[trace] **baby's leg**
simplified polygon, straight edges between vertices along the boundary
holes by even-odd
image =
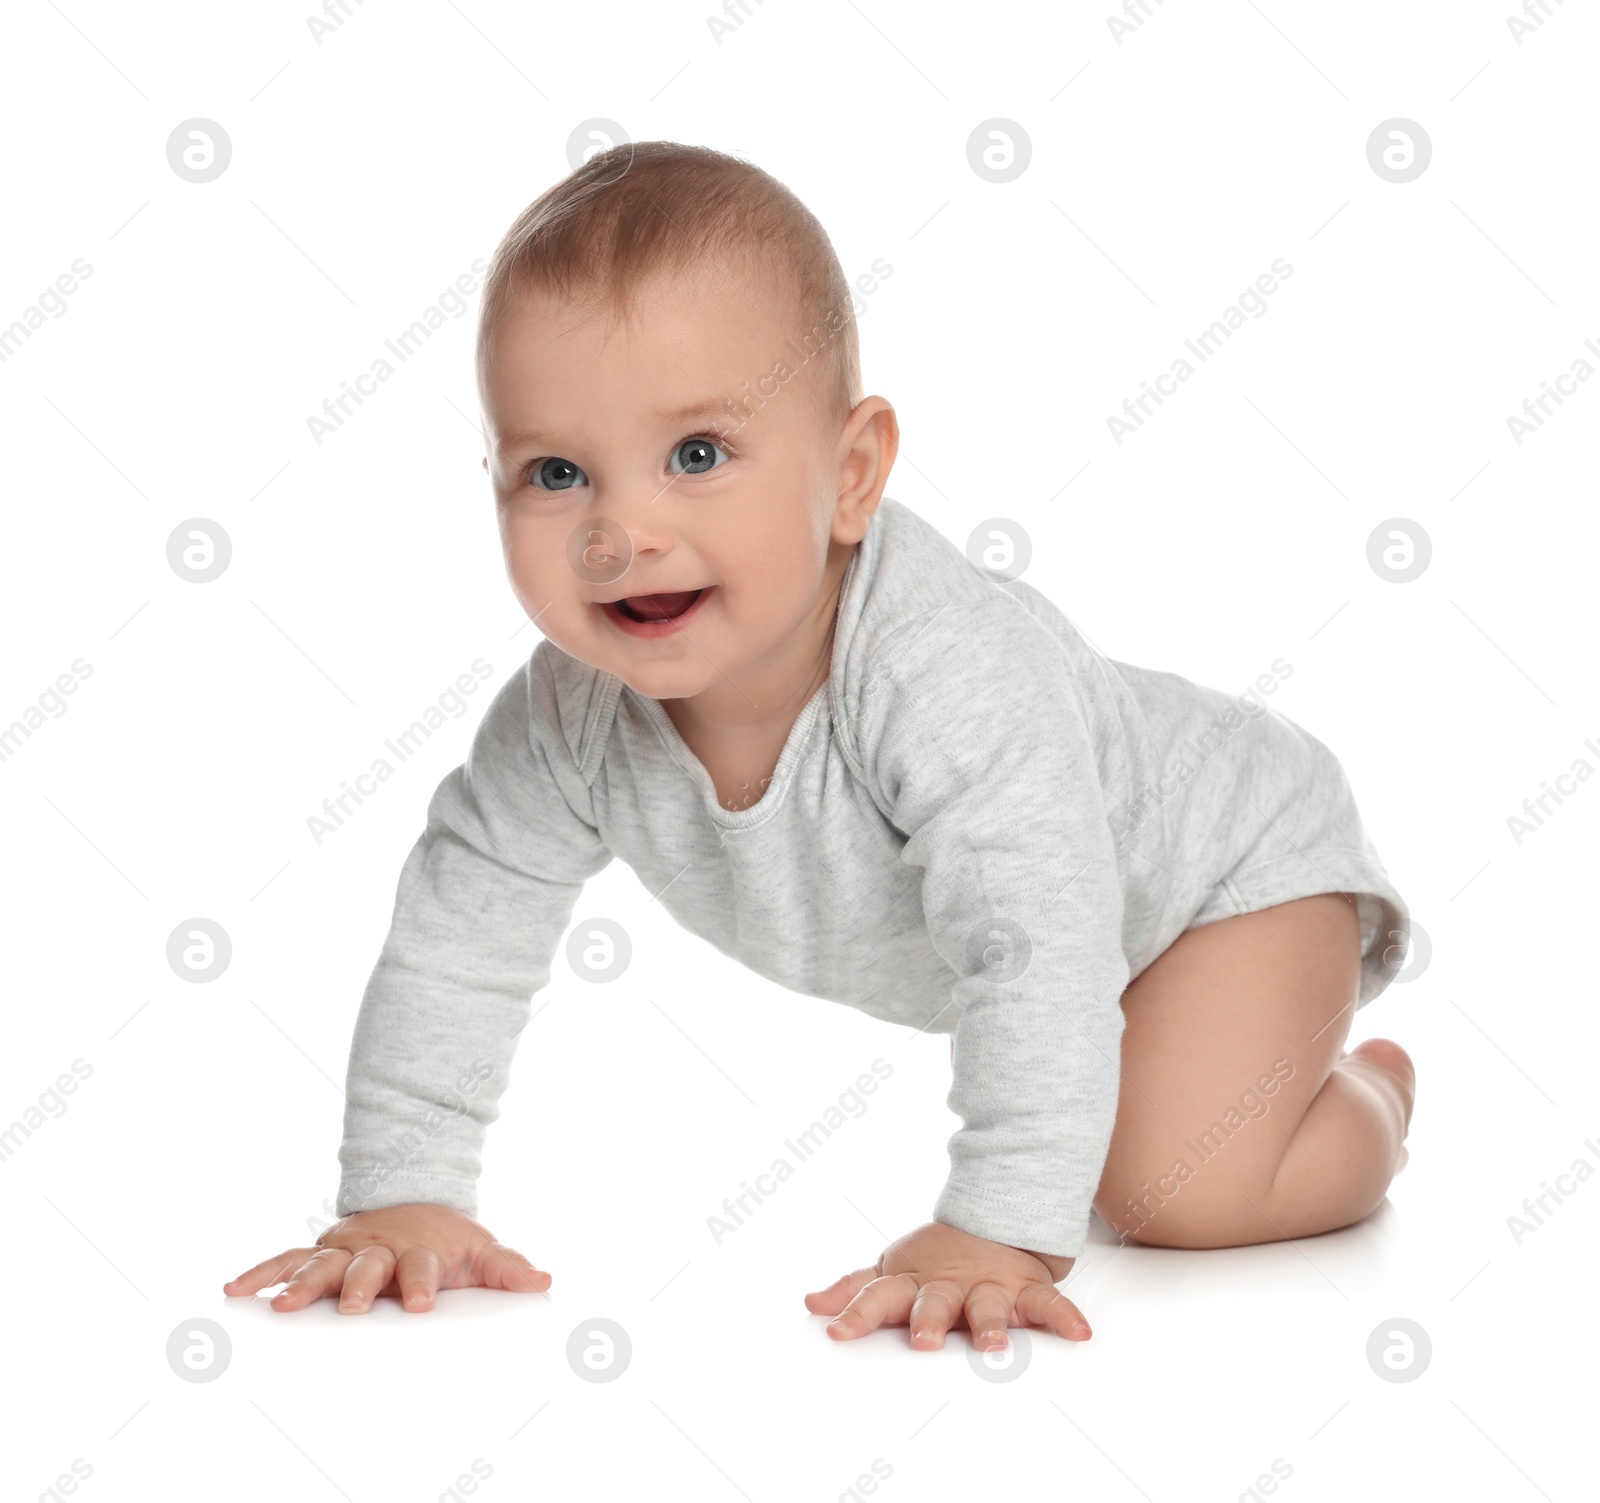
[[[1129,986],[1123,997],[1122,1077],[1116,1126],[1094,1206],[1116,1232],[1141,1243],[1184,1248],[1227,1247],[1322,1233],[1357,1222],[1379,1206],[1403,1157],[1414,1092],[1412,1062],[1399,1044],[1375,1039],[1343,1053],[1359,990],[1359,924],[1350,894],[1324,894],[1211,923],[1185,933]],[[1278,1084],[1270,1095],[1259,1087],[1263,1077]]]

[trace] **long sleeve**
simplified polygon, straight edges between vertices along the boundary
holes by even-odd
[[[859,745],[866,776],[887,816],[907,838],[901,858],[922,871],[923,905],[931,943],[955,975],[948,1002],[955,1014],[953,1081],[948,1103],[964,1124],[949,1140],[951,1170],[935,1206],[934,1219],[993,1241],[1067,1257],[1080,1256],[1114,1124],[1120,1080],[1121,996],[1130,975],[1121,942],[1123,896],[1093,738],[1058,644],[1018,601],[998,591],[919,616],[886,640],[860,702]]]
[[[486,1128],[495,1118],[533,992],[549,983],[553,954],[585,882],[612,858],[596,831],[573,807],[584,792],[561,734],[548,667],[538,653],[497,692],[476,732],[466,762],[442,779],[430,801],[424,829],[402,866],[390,929],[362,998],[348,1066],[337,1214],[410,1202],[437,1202],[476,1215],[476,1186]]]

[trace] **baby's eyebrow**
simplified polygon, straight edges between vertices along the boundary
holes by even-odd
[[[671,409],[658,409],[653,416],[667,422],[676,422],[687,421],[699,418],[718,417],[725,415],[728,400],[725,396],[704,399]]]
[[[651,415],[659,422],[673,424],[702,419],[714,419],[720,421],[727,417],[727,397],[703,399],[670,409],[658,409]],[[550,442],[546,435],[537,430],[527,430],[501,440],[501,448],[508,451]]]

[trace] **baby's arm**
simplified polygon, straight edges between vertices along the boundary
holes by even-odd
[[[363,996],[349,1058],[337,1222],[312,1249],[290,1249],[224,1286],[238,1295],[290,1278],[273,1306],[292,1310],[342,1286],[358,1311],[393,1281],[410,1309],[429,1309],[438,1287],[543,1288],[550,1280],[476,1222],[476,1186],[486,1128],[495,1118],[533,992],[547,984],[554,952],[585,881],[611,858],[595,830],[575,813],[557,779],[574,771],[559,761],[552,684],[539,654],[498,692],[476,733],[467,761],[444,778],[429,804],[426,827],[402,866],[390,930]]]
[[[950,1141],[951,1170],[928,1226],[894,1244],[875,1268],[847,1276],[812,1307],[839,1317],[833,1333],[855,1336],[885,1321],[908,1320],[935,1345],[962,1311],[982,1346],[1004,1346],[1004,1326],[1038,1318],[1064,1335],[1088,1334],[1074,1305],[1050,1288],[1081,1254],[1116,1115],[1127,964],[1121,947],[1122,899],[1116,855],[1088,726],[1055,641],[1017,601],[1000,593],[909,624],[885,646],[885,667],[863,693],[855,722],[863,774],[890,820],[908,836],[902,858],[923,870],[923,901],[931,940],[957,977],[948,1000],[956,1023],[950,1106],[964,1121]]]

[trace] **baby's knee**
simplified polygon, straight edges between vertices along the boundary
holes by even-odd
[[[1258,1153],[1243,1153],[1244,1144],[1231,1144],[1236,1154],[1228,1161],[1225,1147],[1196,1167],[1179,1158],[1171,1171],[1134,1182],[1103,1180],[1094,1202],[1096,1210],[1121,1240],[1149,1246],[1196,1249],[1236,1246],[1275,1238],[1269,1210],[1277,1161]]]
[[[1094,1204],[1097,1211],[1121,1240],[1151,1246],[1195,1249],[1233,1245],[1229,1238],[1233,1229],[1226,1218],[1219,1216],[1213,1197],[1205,1193],[1195,1175],[1186,1180],[1174,1174],[1158,1176],[1139,1185],[1103,1189]]]

